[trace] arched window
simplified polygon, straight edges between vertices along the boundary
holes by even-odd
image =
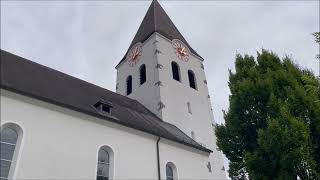
[[[175,165],[172,163],[170,162],[166,164],[166,180],[175,180],[179,179],[177,177],[177,171]]]
[[[172,75],[173,79],[178,80],[176,81],[180,81],[180,70],[178,64],[175,62],[173,60],[171,64],[172,68]]]
[[[166,168],[166,174],[167,180],[173,180],[173,170],[171,166],[167,165]]]
[[[145,64],[144,64],[140,66],[140,85],[142,85],[145,81],[146,83],[146,68]]]
[[[188,70],[188,74],[189,82],[190,87],[194,89],[197,89],[196,85],[196,81],[195,76],[193,72],[194,71]]]
[[[97,176],[96,180],[110,180],[113,175],[113,163],[112,165],[113,159],[113,152],[111,149],[111,148],[105,146],[100,148],[98,154],[97,171]]]
[[[21,129],[16,125],[8,124],[10,125],[5,126],[1,129],[0,136],[0,144],[1,148],[0,153],[0,163],[1,169],[0,178],[3,179],[8,179],[14,168],[14,160],[15,153],[17,150],[18,143]]]
[[[127,91],[126,94],[128,95],[132,93],[132,76],[131,75],[127,77],[126,84]]]

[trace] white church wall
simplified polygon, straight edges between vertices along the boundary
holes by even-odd
[[[17,179],[96,179],[97,158],[100,147],[107,146],[111,148],[114,154],[113,169],[113,179],[155,179],[158,177],[157,166],[157,155],[156,147],[157,137],[146,133],[129,128],[104,120],[96,118],[80,113],[14,93],[5,90],[1,90],[1,126],[10,123],[18,124],[23,129],[23,135],[16,166],[13,177]],[[208,153],[168,140],[162,138],[159,145],[160,149],[161,177],[165,179],[165,166],[167,162],[171,162],[175,164],[179,175],[179,179],[221,179],[222,176],[213,172],[209,174],[206,164],[208,160]]]
[[[161,167],[165,167],[167,163],[172,163],[175,165],[178,178],[182,180],[185,179],[218,179],[211,171],[211,174],[206,166],[208,159],[209,154],[189,147],[186,148],[179,144],[174,143],[165,139],[161,139],[160,151],[161,159],[160,163]],[[166,177],[165,168],[161,168],[161,176],[163,180]],[[186,158],[180,158],[182,157],[188,157]]]
[[[116,179],[153,179],[157,176],[156,141],[155,137],[146,133],[122,126],[73,111],[6,91],[1,90],[1,125],[8,123],[14,123],[19,125],[23,130],[23,142],[20,149],[21,153],[17,160],[18,163],[13,177],[17,179],[96,179],[97,157],[99,148],[105,145],[111,147],[114,153],[114,174]]]

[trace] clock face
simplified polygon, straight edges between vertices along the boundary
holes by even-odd
[[[172,42],[172,47],[174,48],[176,56],[180,59],[186,62],[189,60],[190,52],[187,46],[181,41],[177,39],[173,39]]]
[[[138,42],[140,43],[137,43],[133,46],[132,47],[129,51],[126,58],[127,58],[129,65],[132,67],[139,61],[142,54],[142,43]]]

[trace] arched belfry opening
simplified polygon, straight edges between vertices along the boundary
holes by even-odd
[[[171,63],[172,71],[172,77],[174,80],[181,81],[180,74],[180,70],[179,66],[176,62],[172,61]]]
[[[188,70],[188,76],[189,82],[189,86],[194,89],[197,89],[196,80],[196,78],[194,72],[192,70]]]
[[[144,84],[146,81],[146,65],[144,64],[142,65],[141,65],[139,69],[140,79],[140,85]]]
[[[132,76],[131,75],[127,77],[126,84],[126,95],[130,95],[132,92]]]

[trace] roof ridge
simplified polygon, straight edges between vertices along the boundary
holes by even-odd
[[[154,12],[152,13],[156,14],[155,2],[156,3],[158,3],[157,0],[153,0],[152,4],[153,2],[153,8]],[[156,31],[157,27],[157,18],[155,15],[154,20],[154,28]]]

